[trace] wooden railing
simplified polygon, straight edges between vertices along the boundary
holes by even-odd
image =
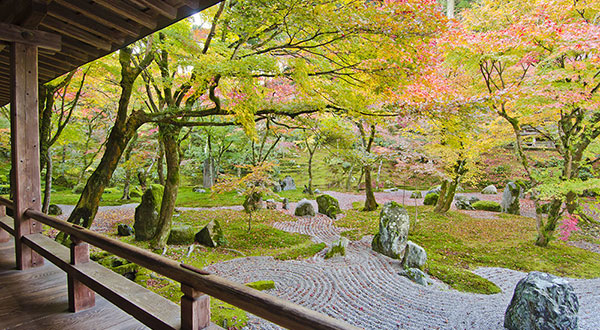
[[[210,323],[209,295],[219,299],[286,328],[293,329],[359,329],[347,323],[287,301],[209,273],[191,266],[180,263],[145,250],[102,235],[79,226],[55,218],[38,211],[27,209],[25,215],[71,236],[72,243],[70,250],[49,238],[40,234],[32,234],[21,237],[21,242],[64,270],[68,276],[70,310],[75,312],[93,306],[94,292],[98,293],[151,328],[158,329],[203,329],[213,327]],[[115,282],[129,281],[123,277],[115,278],[116,274],[89,260],[89,251],[86,242],[181,283],[183,295],[181,302],[180,316],[174,317],[159,306],[154,306],[154,312],[145,303],[147,295],[152,293],[147,290],[139,291],[133,296],[117,288],[120,284]],[[14,224],[9,217],[3,216],[0,209],[0,227],[14,236]],[[11,201],[0,197],[0,204],[12,209],[13,205]],[[4,234],[0,228],[0,238]],[[173,317],[177,320],[165,320]]]

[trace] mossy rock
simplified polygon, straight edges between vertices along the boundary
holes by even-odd
[[[472,204],[471,206],[476,210],[480,210],[496,212],[501,212],[501,205],[498,203],[493,201],[489,201],[481,200],[483,201],[478,201]]]
[[[326,254],[324,258],[327,259],[337,256],[345,256],[346,254],[346,249],[349,243],[349,240],[345,237],[341,237],[341,238],[333,243],[331,247]]]
[[[195,231],[193,227],[189,226],[174,226],[171,230],[166,244],[175,245],[179,245],[192,244],[195,239]]]
[[[326,194],[324,194],[317,197],[316,199],[318,206],[318,212],[327,216],[332,219],[336,219],[337,214],[342,213],[339,204],[338,200],[331,196]]]
[[[135,189],[131,189],[129,193],[130,197],[135,198],[137,198],[142,197],[143,193],[137,188],[133,188]]]
[[[105,188],[103,192],[103,194],[118,194],[118,190],[115,188]]]
[[[96,252],[90,253],[90,259],[94,261],[98,261],[107,257],[111,256],[112,254],[106,251],[99,251],[101,252]]]
[[[435,205],[437,202],[439,198],[439,194],[437,193],[430,193],[425,196],[423,204],[426,205]]]
[[[261,281],[258,281],[244,284],[248,287],[261,291],[272,289],[273,289],[277,286],[275,286],[275,282],[271,280],[265,280]]]
[[[163,185],[152,184],[144,193],[141,202],[135,210],[135,220],[134,224],[135,238],[136,241],[143,241],[150,240],[155,234],[158,226],[158,222],[164,189]]]
[[[59,206],[55,204],[51,204],[50,206],[49,204],[48,213],[49,215],[53,215],[58,216],[56,215],[61,215],[63,214],[62,210]]]
[[[108,256],[97,260],[98,263],[110,269],[112,269],[131,263],[125,259],[118,257],[114,255],[110,255]]]

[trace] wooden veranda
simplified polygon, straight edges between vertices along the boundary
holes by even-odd
[[[0,0],[0,105],[10,104],[11,128],[11,188],[13,200],[0,199],[0,328],[45,329],[106,329],[110,328],[131,329],[148,327],[156,329],[200,329],[219,328],[210,322],[209,296],[220,299],[287,328],[296,329],[356,329],[349,324],[194,268],[157,255],[41,213],[38,101],[38,84],[49,81],[81,65],[105,55],[218,2],[218,0]],[[88,243],[182,283],[183,296],[179,306],[89,260]],[[70,235],[73,242],[69,249],[42,234],[42,223]]]

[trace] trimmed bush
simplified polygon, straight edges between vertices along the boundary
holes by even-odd
[[[439,194],[437,193],[430,193],[425,196],[423,204],[426,205],[434,205],[437,203],[439,196]]]
[[[483,201],[478,201],[472,204],[472,207],[476,210],[482,210],[496,212],[500,212],[501,210],[501,206],[498,202],[481,200]]]

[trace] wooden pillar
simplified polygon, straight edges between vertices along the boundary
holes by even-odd
[[[210,324],[210,297],[195,289],[182,283],[181,285],[181,289],[184,294],[181,299],[181,330],[198,330],[207,328]]]
[[[95,293],[90,289],[71,275],[68,275],[68,287],[69,311],[74,312],[78,312],[93,307],[95,304]],[[76,265],[89,262],[89,248],[88,244],[80,241],[72,236],[71,238],[72,242],[70,247],[71,257],[71,264]]]
[[[11,151],[13,178],[12,183],[12,189],[14,201],[15,239],[15,245],[17,269],[26,269],[43,265],[43,258],[22,242],[21,237],[28,234],[42,232],[41,224],[24,216],[24,211],[29,208],[40,210],[41,206],[40,179],[39,136],[38,83],[38,64],[37,60],[38,51],[37,46],[15,42],[11,46]]]
[[[10,234],[1,228],[0,229],[0,243],[4,243],[9,241],[10,239]],[[6,216],[6,208],[4,205],[0,205],[0,218]]]

